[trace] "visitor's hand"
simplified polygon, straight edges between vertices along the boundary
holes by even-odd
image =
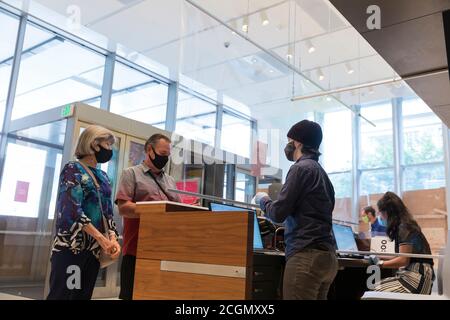
[[[258,192],[254,197],[252,200],[252,204],[253,203],[259,206],[262,199],[266,197],[269,197],[267,193],[265,192]]]
[[[115,239],[111,241],[113,243],[113,247],[111,249],[110,253],[109,253],[112,259],[117,259],[119,257],[121,250],[120,244],[118,243],[116,239]]]
[[[109,239],[102,235],[98,240],[100,246],[107,254],[111,255],[113,248],[115,248],[113,241],[109,240]]]

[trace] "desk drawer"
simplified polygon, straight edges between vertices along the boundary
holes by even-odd
[[[260,300],[271,299],[269,300],[279,299],[278,292],[278,287],[276,282],[270,281],[264,281],[262,282],[253,282],[252,293],[252,299],[256,300]]]
[[[266,281],[278,281],[281,277],[281,268],[272,266],[254,266],[253,269],[253,282]]]

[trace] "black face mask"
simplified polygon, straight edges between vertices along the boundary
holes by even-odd
[[[106,149],[101,146],[99,146],[100,150],[96,152],[95,151],[95,156],[98,163],[105,163],[109,161],[111,159],[113,155],[113,151],[111,150]]]
[[[294,155],[296,148],[294,144],[294,141],[290,141],[286,146],[284,150],[286,157],[289,161],[294,161]]]
[[[162,156],[156,153],[156,152],[152,145],[152,149],[155,157],[153,160],[150,156],[150,159],[155,167],[160,170],[162,170],[167,163],[169,159],[169,157],[167,156]]]

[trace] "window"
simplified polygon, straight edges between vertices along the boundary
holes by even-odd
[[[0,30],[3,30],[0,34],[0,133],[2,130],[7,96],[8,92],[15,46],[19,22],[19,20],[7,14],[0,10]]]
[[[419,99],[404,100],[402,104],[403,122],[403,154],[404,174],[403,189],[406,191],[426,189],[433,189],[445,187],[445,177],[444,154],[442,123],[423,101]]]
[[[438,118],[421,100],[416,99],[403,102],[403,129],[404,133],[403,137],[404,151],[404,164],[407,165],[434,162],[440,162],[444,161],[444,153],[442,127],[441,121]]]
[[[404,168],[404,191],[420,190],[431,189],[437,189],[445,186],[446,183],[445,178],[445,167],[443,163],[441,164],[428,164],[417,166],[412,166]]]
[[[351,111],[343,110],[345,111],[331,112],[325,113],[323,119],[323,141],[322,145],[323,155],[323,162],[325,170],[330,173],[335,172],[350,171],[352,167],[352,116]]]
[[[351,173],[352,165],[352,115],[350,110],[342,110],[340,111],[323,113],[323,121],[322,125],[323,131],[323,137],[322,150],[323,154],[322,159],[324,168],[328,173],[335,189],[336,198],[347,198],[352,196],[352,177]]]
[[[165,125],[167,105],[168,86],[143,73],[121,63],[116,61],[114,75],[113,88],[113,92],[111,100],[110,111],[128,118],[154,125],[163,129]]]
[[[27,144],[17,143],[11,140],[8,144],[6,154],[5,167],[0,194],[0,200],[2,204],[0,211],[0,216],[11,216],[30,217],[37,218],[39,213],[39,207],[41,199],[41,191],[44,177],[44,173],[46,161],[46,151]]]
[[[361,114],[375,124],[374,126],[364,120],[361,120],[360,137],[360,168],[363,169],[393,167],[393,140],[392,117],[392,108],[390,103],[371,106],[365,106],[361,108]]]
[[[256,178],[248,174],[247,174],[240,172],[236,172],[235,181],[235,200],[238,201],[250,203],[256,191],[255,185],[256,183]]]
[[[184,91],[180,90],[178,96],[177,118],[175,131],[183,137],[201,142],[214,147],[217,106]]]
[[[221,149],[238,155],[246,158],[250,158],[250,151],[252,135],[252,128],[251,121],[242,117],[240,117],[226,110],[224,110],[223,114],[221,136]]]
[[[105,57],[61,37],[28,23],[25,37],[16,95],[12,116],[13,120],[76,101],[84,101],[101,95]]]
[[[361,190],[360,194],[364,195],[383,194],[388,191],[394,191],[394,173],[393,169],[385,169],[381,170],[367,171],[362,172],[360,186]]]
[[[350,198],[352,195],[352,177],[351,172],[344,172],[346,173],[329,174],[329,177],[332,183],[335,190],[335,198]]]
[[[361,119],[360,124],[360,167],[361,171],[360,180],[360,195],[365,196],[377,194],[382,194],[388,191],[395,191],[394,182],[394,159],[392,113],[392,106],[391,102],[387,102],[379,104],[366,106],[361,107],[361,113],[365,118],[370,120],[373,124]]]

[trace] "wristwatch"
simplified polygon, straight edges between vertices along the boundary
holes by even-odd
[[[377,264],[377,266],[382,267],[384,263],[384,260],[379,260]]]

